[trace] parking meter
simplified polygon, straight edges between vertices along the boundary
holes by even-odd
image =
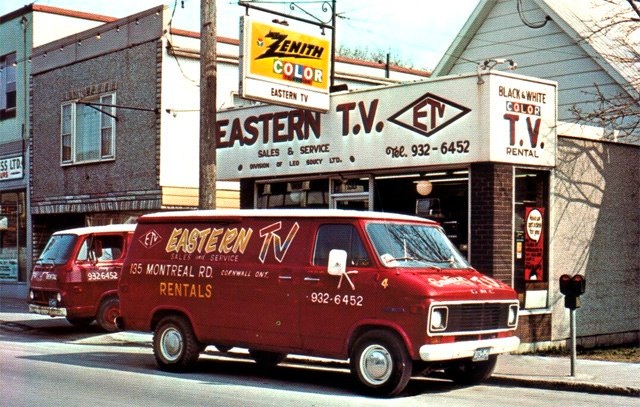
[[[580,307],[580,296],[585,293],[586,284],[586,280],[583,275],[578,274],[571,276],[564,274],[559,279],[561,293],[565,296],[565,307],[574,310]]]

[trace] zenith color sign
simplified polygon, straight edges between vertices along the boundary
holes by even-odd
[[[244,98],[280,105],[294,107],[323,112],[329,111],[329,102],[331,44],[328,38],[290,30],[282,25],[257,21],[247,16],[241,17],[242,39],[240,61],[241,72],[240,95]]]

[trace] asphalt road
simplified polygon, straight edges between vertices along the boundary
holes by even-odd
[[[638,399],[626,397],[509,386],[487,385],[461,387],[449,382],[421,378],[413,379],[402,396],[394,399],[374,399],[355,393],[349,373],[339,365],[287,363],[272,370],[261,371],[240,353],[228,358],[211,348],[200,359],[195,371],[184,374],[172,374],[160,371],[156,367],[150,347],[142,345],[100,344],[98,331],[93,327],[80,331],[61,320],[42,320],[39,325],[26,327],[18,323],[0,323],[0,375],[1,391],[0,404],[8,406],[191,406],[195,405],[226,406],[423,406],[428,405],[481,406],[592,406],[596,405],[619,406],[640,405]]]

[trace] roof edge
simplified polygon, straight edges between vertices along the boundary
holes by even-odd
[[[432,76],[441,76],[449,74],[453,66],[467,47],[497,2],[499,0],[489,0],[485,1],[480,1],[457,35],[440,60],[432,72]]]

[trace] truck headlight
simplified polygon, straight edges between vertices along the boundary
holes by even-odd
[[[508,321],[508,326],[510,327],[514,327],[517,325],[518,315],[518,311],[519,305],[517,304],[513,304],[509,306]]]
[[[29,299],[32,300],[35,298],[35,295],[33,290],[30,290],[29,295]]]
[[[430,331],[444,331],[447,327],[448,311],[447,307],[435,307],[431,309],[430,322]]]
[[[59,304],[62,300],[62,296],[60,292],[59,291],[56,295],[56,299]]]

